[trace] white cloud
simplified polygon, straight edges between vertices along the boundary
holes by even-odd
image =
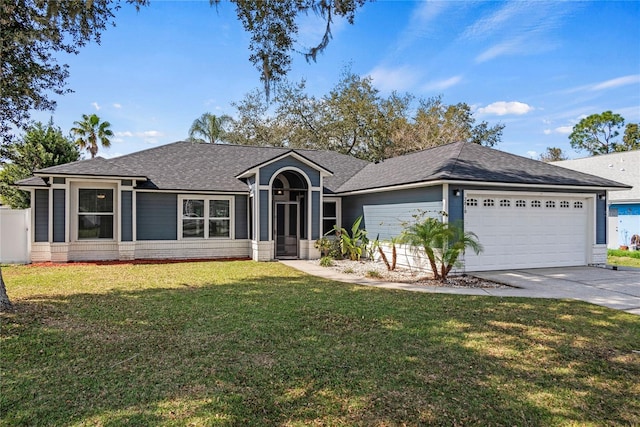
[[[452,4],[447,2],[442,2],[424,1],[422,2],[416,2],[416,6],[412,13],[408,24],[400,34],[398,38],[397,50],[401,51],[413,45],[417,41],[429,37],[437,26],[432,23]]]
[[[147,138],[153,138],[165,136],[164,135],[163,133],[159,131],[152,130],[150,131],[146,131],[139,133],[142,137]]]
[[[124,142],[124,138],[140,138],[144,140],[144,142],[151,144],[155,144],[158,142],[158,138],[165,136],[163,132],[155,130],[149,130],[147,131],[137,132],[125,131],[113,132],[117,139],[114,139],[114,142]]]
[[[573,130],[573,126],[562,126],[554,129],[554,132],[562,134],[570,134]]]
[[[552,132],[552,130],[550,129],[546,129],[542,132],[546,135],[550,135]]]
[[[465,30],[462,37],[468,39],[485,37],[489,34],[499,31],[503,31],[513,19],[523,14],[523,12],[531,10],[531,5],[526,2],[506,2],[504,6],[491,15],[479,19]]]
[[[507,115],[522,115],[534,110],[534,108],[525,103],[514,101],[510,102],[501,101],[495,102],[485,107],[477,109],[480,114],[491,114],[500,116]]]
[[[597,91],[617,88],[623,86],[635,84],[640,83],[640,74],[634,74],[636,75],[631,75],[619,77],[611,79],[601,82],[584,85],[571,88],[561,92],[569,94],[578,92],[589,91]]]
[[[91,105],[98,111],[102,108],[101,107],[97,102],[93,102]]]
[[[480,63],[488,61],[504,55],[517,53],[521,51],[520,39],[514,39],[493,46],[487,49],[477,56],[476,55],[475,62]]]
[[[635,75],[630,75],[616,78],[612,79],[593,85],[590,90],[594,91],[615,88],[632,84],[640,83],[640,73]]]
[[[373,80],[375,86],[383,91],[390,91],[397,90],[399,91],[406,90],[412,87],[417,80],[417,72],[410,67],[406,66],[395,68],[387,68],[380,66],[378,66],[368,73]]]
[[[122,107],[122,105],[118,103],[114,103],[113,106],[113,107],[117,109],[121,109]]]
[[[526,153],[528,157],[532,158],[536,158],[538,157],[538,153],[535,151],[527,151]]]
[[[445,90],[456,85],[462,81],[462,76],[458,75],[459,76],[454,76],[447,79],[432,82],[428,83],[421,88],[426,91],[431,91],[433,90],[438,91]]]

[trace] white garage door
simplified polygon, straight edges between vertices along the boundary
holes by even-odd
[[[472,252],[467,252],[464,258],[466,271],[480,271],[506,269],[586,265],[588,244],[589,228],[588,199],[584,197],[550,196],[525,196],[521,194],[509,193],[494,195],[468,193],[465,198],[465,207],[464,220],[465,230],[474,232],[485,249],[478,257]]]

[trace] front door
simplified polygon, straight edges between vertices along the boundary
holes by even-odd
[[[274,232],[275,238],[275,258],[298,258],[298,252],[299,240],[298,236],[299,212],[299,207],[298,202],[275,202],[275,228]]]

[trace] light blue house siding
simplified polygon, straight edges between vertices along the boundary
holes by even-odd
[[[137,240],[177,240],[177,223],[178,219],[177,204],[177,194],[137,192],[136,197],[136,224]]]
[[[640,235],[640,204],[612,204],[610,207],[610,212],[614,212],[617,214],[618,222],[618,241],[619,245],[624,245],[629,246],[631,243],[631,239],[633,235]]]
[[[316,169],[292,157],[286,157],[279,160],[264,166],[265,167],[260,168],[260,185],[268,185],[274,173],[283,168],[290,167],[294,167],[301,170],[309,177],[312,187],[318,187],[320,184],[320,172]]]
[[[234,217],[235,229],[234,227],[235,235],[235,239],[248,239],[248,196],[242,195],[236,195],[234,203],[235,205],[235,213]]]
[[[311,216],[312,224],[312,232],[311,239],[316,240],[320,238],[320,191],[312,191],[312,211]]]
[[[35,190],[34,224],[34,242],[48,242],[49,197],[49,190],[38,190]]]
[[[53,189],[53,242],[64,242],[65,240],[65,190],[63,189]]]
[[[423,213],[428,216],[439,217],[443,208],[442,199],[442,186],[438,186],[380,192],[349,196],[342,198],[342,227],[349,229],[358,216],[363,215],[361,226],[367,230],[369,238],[389,239],[399,235],[403,228],[403,224],[414,220],[413,215]]]
[[[269,241],[269,190],[259,190],[259,205],[260,231],[259,235],[260,241]]]
[[[132,202],[132,191],[122,191],[121,198],[122,203],[121,210],[121,241],[133,241],[133,233]]]

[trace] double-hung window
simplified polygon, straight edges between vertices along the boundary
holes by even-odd
[[[333,230],[334,226],[338,224],[338,208],[337,201],[323,201],[323,225],[322,230],[323,236]]]
[[[114,235],[114,189],[78,189],[78,239],[113,239]]]
[[[181,198],[181,222],[182,238],[233,238],[232,233],[232,212],[233,206],[231,197],[218,196],[196,197],[185,197]]]

